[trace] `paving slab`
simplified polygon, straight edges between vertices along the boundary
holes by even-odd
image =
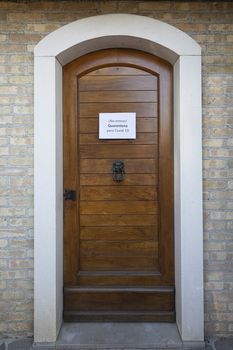
[[[30,350],[33,343],[33,342],[32,338],[28,339],[23,339],[15,340],[11,342],[8,343],[7,350]],[[1,350],[1,347],[0,349]]]
[[[214,344],[215,350],[233,350],[233,338],[228,338],[230,339],[220,339],[215,341]]]

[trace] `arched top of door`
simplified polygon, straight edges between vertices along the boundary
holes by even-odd
[[[36,57],[55,57],[63,65],[64,65],[85,54],[101,49],[118,47],[121,48],[129,48],[138,49],[155,55],[162,58],[174,65],[179,56],[201,56],[201,48],[190,36],[178,29],[170,25],[158,20],[143,16],[128,14],[107,14],[81,19],[66,25],[51,33],[39,42],[35,48],[34,52]]]

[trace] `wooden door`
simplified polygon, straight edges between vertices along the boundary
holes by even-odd
[[[69,321],[92,320],[145,321],[175,321],[174,290],[173,223],[173,153],[172,100],[172,68],[170,64],[149,54],[140,51],[124,49],[109,49],[92,53],[77,59],[64,67],[64,188],[75,190],[77,195],[76,200],[64,200],[64,320]],[[100,140],[98,133],[99,114],[108,112],[136,112],[136,140]],[[125,161],[125,175],[123,181],[117,182],[112,179],[112,165],[115,160]]]

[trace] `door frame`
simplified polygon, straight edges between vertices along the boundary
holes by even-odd
[[[34,109],[35,121],[35,212],[35,276],[34,309],[34,339],[36,343],[56,341],[62,323],[63,273],[63,173],[62,117],[62,66],[86,53],[106,48],[119,47],[133,48],[145,51],[160,57],[173,64],[174,72],[174,181],[175,257],[176,311],[177,324],[182,340],[188,342],[202,342],[204,338],[203,287],[203,230],[202,207],[202,144],[201,121],[201,50],[199,45],[185,33],[163,22],[142,16],[125,14],[108,14],[81,19],[64,26],[45,37],[35,48],[35,105]]]

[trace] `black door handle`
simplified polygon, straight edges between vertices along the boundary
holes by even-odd
[[[63,198],[64,196],[64,200],[70,200],[75,201],[76,199],[76,191],[74,190],[69,189],[65,189],[64,191]]]

